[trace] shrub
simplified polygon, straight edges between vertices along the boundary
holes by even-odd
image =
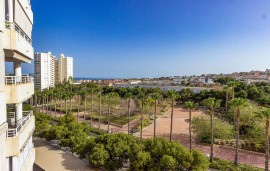
[[[261,169],[251,166],[243,164],[239,164],[238,166],[235,166],[232,162],[220,159],[216,159],[210,164],[210,168],[216,169],[224,171],[226,170],[227,171],[263,171],[263,169]]]
[[[200,141],[208,143],[210,139],[210,121],[209,117],[205,116],[201,116],[203,117],[194,117],[192,121],[192,132],[196,134]],[[233,131],[233,126],[226,122],[222,121],[219,119],[215,118],[213,122],[214,130],[214,138],[219,139],[229,139],[233,138],[233,134],[234,130]]]

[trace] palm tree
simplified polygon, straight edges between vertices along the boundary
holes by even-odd
[[[157,110],[158,100],[161,99],[161,94],[157,93],[153,93],[152,96],[152,97],[155,101],[155,107],[154,122],[154,139],[156,136],[156,122]]]
[[[72,112],[72,102],[74,95],[73,89],[74,91],[73,87],[73,83],[72,85],[71,83],[69,88],[70,88],[68,95],[70,103],[70,112]]]
[[[77,97],[78,99],[77,104],[78,102],[77,109],[77,114],[76,119],[77,117],[77,123],[79,120],[80,104],[81,100],[80,98],[81,94],[81,90],[79,90],[81,89],[77,90]]]
[[[179,93],[174,90],[169,90],[168,93],[168,97],[171,101],[171,116],[170,131],[170,141],[172,141],[173,125],[174,108],[174,101],[179,98],[180,98],[180,97]]]
[[[90,114],[90,124],[91,128],[93,125],[92,126],[93,120],[93,101],[95,100],[93,100],[95,89],[92,85],[89,89],[91,95],[91,99]]]
[[[98,125],[98,129],[100,129],[101,121],[101,114],[102,110],[101,112],[102,98],[102,88],[100,87],[98,87],[97,90],[99,97],[99,120],[98,118],[99,122]]]
[[[62,89],[60,89],[58,95],[59,95],[60,105],[60,118],[62,114],[62,108],[63,104],[62,106],[63,94]]]
[[[111,99],[116,97],[119,95],[115,92],[110,92],[112,93],[109,93],[106,95],[109,101],[108,104],[108,127],[107,130],[109,134],[110,132],[110,126],[111,112]]]
[[[53,93],[54,103],[54,108],[55,117],[56,119],[56,114],[57,110],[56,112],[57,108],[57,99],[58,95],[56,90],[58,89],[55,89]]]
[[[232,99],[236,98],[235,97],[235,88],[238,84],[239,86],[239,82],[235,81],[231,81],[227,83],[227,86],[231,89],[232,93]]]
[[[211,130],[210,135],[211,147],[210,158],[210,162],[214,161],[213,160],[213,144],[214,146],[213,142],[214,144],[213,138],[214,134],[213,125],[214,107],[216,106],[216,102],[215,98],[209,98],[204,100],[202,101],[204,102],[202,102],[204,106],[205,106],[209,109],[210,121],[210,128]]]
[[[142,139],[142,134],[143,124],[143,120],[144,108],[146,96],[146,94],[142,92],[141,91],[138,95],[138,97],[141,101],[141,106],[142,108],[140,122],[141,122],[140,125],[141,125],[140,128],[140,139]]]
[[[86,111],[87,97],[87,92],[85,88],[84,86],[84,88],[81,92],[81,94],[84,98],[84,112],[83,119],[85,122]]]
[[[241,111],[241,107],[243,107],[247,106],[247,100],[242,98],[235,98],[229,101],[229,106],[230,106],[236,109],[237,110],[236,114],[236,118],[235,127],[236,125],[235,134],[236,141],[235,156],[235,165],[238,165],[238,157],[239,141],[239,135],[240,119]]]
[[[125,98],[127,99],[127,103],[128,115],[128,134],[130,134],[130,106],[131,100],[133,96],[134,95],[130,92],[129,92],[125,94]]]
[[[227,86],[223,88],[225,89],[223,90],[226,90],[226,98],[225,109],[227,113],[228,111],[228,106],[229,96],[229,92],[231,89],[231,87]]]
[[[185,102],[185,105],[184,103],[185,108],[189,109],[189,134],[190,148],[190,152],[192,149],[192,133],[191,129],[192,119],[192,110],[194,110],[197,106],[198,105],[191,101],[187,101],[189,102]]]
[[[265,120],[265,171],[268,171],[269,169],[269,132],[270,116],[270,109],[268,108],[263,108],[258,112],[256,114],[257,117],[262,119]]]

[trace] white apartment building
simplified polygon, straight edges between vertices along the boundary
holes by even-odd
[[[50,87],[54,87],[55,83],[55,68],[56,60],[55,56],[51,55],[51,52],[47,52],[49,53],[35,53],[35,75],[35,89],[39,89],[40,90],[46,89]]]
[[[73,58],[71,57],[65,57],[62,53],[57,61],[56,70],[57,75],[56,78],[56,83],[62,83],[63,81],[67,81],[70,79],[68,78],[73,78]]]
[[[56,83],[57,84],[61,83],[64,81],[68,81],[71,76],[73,79],[73,58],[71,57],[65,57],[62,53],[59,58],[60,59],[55,59],[57,58],[50,53],[52,52],[47,52],[49,53],[35,53],[35,88],[41,90],[42,90],[46,89],[50,87],[54,87]]]
[[[22,63],[29,63],[33,60],[34,52],[32,45],[32,36],[33,14],[31,7],[30,0],[0,0],[0,171],[29,171],[33,170],[33,166],[35,159],[35,152],[32,141],[32,136],[35,126],[35,119],[32,111],[23,111],[23,102],[29,99],[34,93],[34,82],[32,77],[26,76],[22,76]],[[5,62],[12,62],[14,67],[14,73],[10,76],[5,76]],[[7,113],[7,107],[13,108],[13,112]]]

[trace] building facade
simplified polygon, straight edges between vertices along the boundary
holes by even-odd
[[[41,90],[46,89],[50,87],[54,87],[55,83],[55,70],[56,60],[55,56],[51,55],[51,52],[47,52],[49,53],[35,53],[35,75],[35,89],[37,89]]]
[[[28,171],[33,170],[33,166],[35,159],[35,152],[32,140],[32,136],[35,126],[35,120],[32,111],[23,111],[23,103],[31,97],[34,93],[34,82],[32,77],[26,76],[22,76],[22,63],[31,63],[34,56],[34,50],[32,46],[32,37],[33,15],[31,8],[30,0],[0,0],[0,171]],[[14,72],[6,76],[5,73],[5,62],[13,62]],[[8,107],[12,112],[7,112]]]
[[[55,84],[59,84],[63,82],[63,81],[67,81],[70,79],[68,78],[73,78],[73,58],[71,57],[65,57],[62,53],[59,58],[60,59],[55,59],[57,58],[50,53],[52,52],[47,52],[49,53],[35,53],[35,88],[39,90],[42,90],[50,88],[55,86]]]
[[[68,78],[73,78],[73,58],[71,57],[65,57],[62,53],[57,61],[56,72],[57,74],[56,79],[56,83],[62,83],[63,81],[67,81],[70,79]]]

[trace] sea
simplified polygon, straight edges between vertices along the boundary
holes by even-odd
[[[77,77],[79,78],[74,78],[75,81],[80,80],[111,80],[120,79],[118,78],[89,78],[81,77]]]

